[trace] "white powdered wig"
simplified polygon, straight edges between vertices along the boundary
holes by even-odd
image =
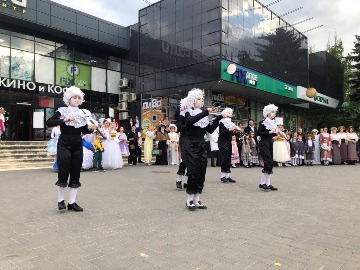
[[[188,100],[189,107],[192,108],[194,105],[196,98],[200,96],[203,97],[205,96],[203,95],[205,95],[203,90],[196,88],[194,88],[188,92],[187,100]]]
[[[230,117],[230,119],[233,115],[233,109],[231,108],[226,107],[228,108],[226,108],[220,113],[225,114],[226,117]]]
[[[270,105],[265,106],[263,110],[263,115],[265,119],[271,112],[275,112],[276,113],[278,109],[278,107],[273,104],[268,104]]]
[[[182,99],[181,98],[180,105],[180,111],[182,111],[188,108],[189,104],[188,106],[188,98],[186,97]]]
[[[81,100],[80,106],[84,101],[84,97],[85,95],[78,87],[74,86],[72,86],[64,90],[64,93],[63,100],[66,105],[69,106],[69,102],[71,98],[75,96],[79,96]]]

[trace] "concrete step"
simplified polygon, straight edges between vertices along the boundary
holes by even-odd
[[[37,157],[28,158],[24,157],[26,158],[21,157],[17,158],[10,157],[5,159],[0,160],[0,164],[8,164],[10,165],[16,163],[31,163],[44,162],[48,162],[55,159],[53,157],[49,157],[45,156],[46,157],[41,157],[35,156]]]
[[[13,145],[23,145],[27,146],[34,145],[45,145],[49,142],[47,141],[0,141],[0,146]]]
[[[53,163],[54,162],[45,162],[41,163],[19,163],[11,165],[2,165],[4,164],[0,163],[0,171],[18,170],[31,169],[41,169],[45,168],[52,169]]]
[[[0,157],[0,162],[6,160],[11,159],[15,159],[17,160],[23,158],[23,159],[44,158],[48,158],[53,159],[53,157],[45,155],[47,154],[43,152],[39,153],[26,153],[28,154],[20,153],[9,153],[1,154]]]
[[[4,146],[0,146],[0,150],[11,150],[9,151],[23,149],[40,150],[44,150],[45,152],[46,145],[31,145],[27,146],[23,145],[8,145]]]
[[[1,155],[12,154],[42,154],[46,154],[46,150],[42,148],[40,149],[0,149],[0,158],[1,156]]]

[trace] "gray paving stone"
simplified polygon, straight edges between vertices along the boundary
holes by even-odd
[[[87,172],[81,174],[82,186],[78,194],[78,203],[85,209],[83,213],[77,213],[57,210],[55,179],[57,175],[50,170],[35,170],[7,172],[0,191],[1,214],[0,231],[0,269],[95,269],[175,269],[193,269],[197,270],[218,269],[334,269],[349,270],[360,269],[360,231],[358,227],[360,216],[360,202],[354,188],[358,184],[359,166],[320,166],[296,168],[275,168],[272,182],[280,189],[276,192],[265,192],[257,187],[261,168],[248,169],[240,168],[233,170],[233,177],[239,181],[234,185],[219,183],[219,169],[209,167],[204,191],[200,198],[209,206],[207,210],[190,212],[185,208],[186,193],[175,189],[176,170],[174,166],[126,166],[122,169],[99,174]],[[282,267],[275,267],[274,262],[282,262]],[[170,173],[154,173],[154,171],[170,171]],[[338,181],[346,176],[346,181]],[[328,188],[336,185],[336,189]]]

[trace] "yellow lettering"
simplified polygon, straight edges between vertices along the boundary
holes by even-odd
[[[15,11],[16,10],[16,6],[13,6],[13,10]]]
[[[22,11],[23,14],[27,12],[26,11],[24,8]]]
[[[7,4],[6,3],[2,3],[2,6],[6,8],[7,6]]]

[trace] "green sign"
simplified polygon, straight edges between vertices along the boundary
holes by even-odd
[[[57,59],[56,62],[56,85],[64,86],[69,87],[73,85],[85,90],[91,90],[90,79],[91,67],[83,64],[70,62],[65,60]]]
[[[221,66],[221,78],[222,80],[245,86],[259,90],[290,98],[293,99],[297,99],[297,88],[296,86],[274,78],[233,63],[222,59]]]

